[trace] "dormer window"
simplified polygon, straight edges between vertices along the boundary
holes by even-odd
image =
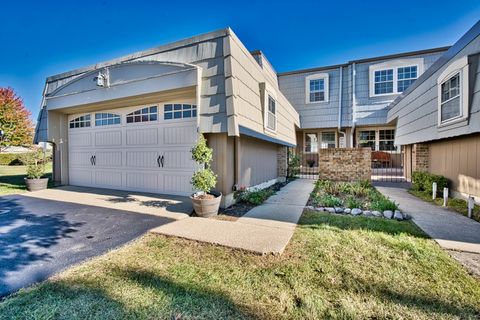
[[[321,74],[315,74],[307,76],[305,81],[306,81],[305,85],[306,93],[306,103],[309,104],[328,102],[329,82],[329,77],[328,73],[323,73]]]

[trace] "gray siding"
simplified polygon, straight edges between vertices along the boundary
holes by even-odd
[[[480,63],[479,59],[480,47],[480,36],[478,36],[455,55],[450,60],[404,97],[389,110],[389,119],[393,120],[397,119],[396,143],[402,145],[435,140],[468,134],[475,132],[480,132]],[[438,127],[438,93],[437,80],[440,74],[453,62],[465,56],[469,56],[469,117],[467,122],[442,128]]]
[[[278,145],[253,138],[243,136],[241,139],[241,148],[240,157],[241,175],[239,178],[239,184],[247,187],[254,186],[267,181],[277,178],[277,155]]]

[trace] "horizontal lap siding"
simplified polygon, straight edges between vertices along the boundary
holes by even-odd
[[[479,63],[480,41],[480,37],[477,38],[471,42],[445,65],[437,71],[391,109],[388,114],[389,121],[398,118],[397,123],[396,142],[399,144],[409,144],[447,138],[476,132],[480,132],[480,68]],[[469,97],[469,118],[468,125],[456,126],[439,130],[438,125],[438,91],[437,80],[440,75],[453,61],[470,54],[469,77],[470,92]]]

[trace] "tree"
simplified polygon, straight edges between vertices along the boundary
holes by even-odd
[[[3,136],[0,140],[0,152],[2,147],[31,145],[33,138],[33,123],[30,118],[31,113],[25,106],[22,99],[16,94],[12,88],[0,88],[0,128],[3,132]]]

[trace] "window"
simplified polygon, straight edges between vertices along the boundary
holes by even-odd
[[[458,73],[453,76],[441,84],[441,108],[441,122],[447,121],[451,119],[459,117],[461,115],[460,104],[460,73]]]
[[[375,130],[370,130],[366,131],[360,131],[359,133],[359,137],[358,146],[361,147],[369,147],[373,150],[375,150],[376,140],[376,134]]]
[[[157,112],[158,109],[157,106],[149,106],[151,107],[146,107],[135,111],[126,115],[126,117],[127,123],[134,123],[143,122],[156,121],[158,117]]]
[[[95,116],[95,126],[102,126],[120,124],[121,122],[120,117],[121,116],[117,114],[105,113],[96,113]]]
[[[305,146],[304,148],[306,153],[314,153],[318,152],[318,138],[317,133],[305,133]]]
[[[394,143],[395,134],[395,130],[389,129],[391,130],[379,130],[379,150],[382,151],[392,151],[396,150]]]
[[[423,71],[424,62],[423,58],[409,58],[405,59],[393,60],[380,63],[369,66],[369,96],[393,95],[402,93],[414,82]]]
[[[329,84],[328,86],[329,76],[326,72],[321,74],[315,74],[307,76],[305,85],[306,91],[306,104],[313,103],[328,102],[328,92]]]
[[[181,119],[188,118],[192,118],[197,116],[197,107],[196,105],[186,104],[165,104],[164,107],[164,120]]]
[[[71,120],[69,124],[69,127],[72,128],[79,128],[90,127],[91,125],[91,118],[90,114],[82,116],[81,116]]]
[[[322,132],[321,135],[321,147],[322,149],[329,148],[335,148],[336,146],[336,133],[334,132]]]
[[[268,102],[267,121],[267,128],[272,130],[276,130],[276,103],[274,99],[270,96],[268,96]]]
[[[402,92],[404,91],[416,80],[417,76],[417,66],[409,66],[407,67],[402,67],[398,68],[397,73],[398,80],[397,85],[397,92],[401,93]]]
[[[375,71],[375,74],[374,91],[376,95],[380,94],[384,94],[393,93],[393,69],[389,69],[387,70],[383,70]]]

